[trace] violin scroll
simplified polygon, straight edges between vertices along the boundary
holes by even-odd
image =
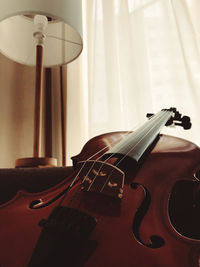
[[[188,116],[183,116],[175,109],[177,108],[172,108],[168,109],[162,109],[168,111],[173,111],[173,115],[171,117],[167,122],[165,125],[166,126],[175,125],[183,127],[183,129],[187,130],[191,128],[192,124],[191,125],[190,117]],[[150,118],[155,115],[152,113],[147,113],[146,117],[150,119]]]

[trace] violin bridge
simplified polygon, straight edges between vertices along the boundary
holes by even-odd
[[[97,161],[89,160],[91,161],[79,162],[78,165],[80,169],[80,175],[78,176],[82,177],[82,182],[81,187],[82,191],[87,192],[91,192],[109,196],[115,198],[119,198],[120,200],[123,196],[124,178],[124,173],[119,169],[117,167],[105,162]]]

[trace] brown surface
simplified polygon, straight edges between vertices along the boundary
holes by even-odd
[[[57,159],[53,158],[45,157],[39,157],[35,158],[25,158],[17,159],[15,163],[15,167],[17,168],[30,167],[56,167],[57,165]]]
[[[34,126],[34,141],[33,156],[35,157],[39,157],[40,155],[40,148],[41,136],[40,132],[41,126],[41,104],[42,84],[42,75],[43,69],[42,71],[43,57],[43,47],[39,45],[37,45],[36,50],[37,48],[36,69],[36,76],[35,95],[35,107]]]
[[[199,240],[188,238],[175,230],[169,219],[168,201],[173,188],[177,181],[186,180],[193,182],[194,178],[193,174],[200,168],[199,160],[200,156],[200,151],[198,147],[188,141],[174,137],[162,136],[157,144],[135,176],[132,177],[135,189],[128,184],[124,185],[123,198],[119,201],[115,201],[103,195],[94,195],[89,192],[82,192],[78,184],[69,191],[61,205],[77,209],[90,215],[97,220],[97,224],[90,237],[91,242],[84,243],[83,250],[87,255],[82,262],[85,267],[108,267],[113,266],[118,267],[122,266],[131,267],[199,267],[200,251],[200,245]],[[1,216],[0,225],[0,237],[2,245],[0,256],[2,266],[11,267],[15,266],[26,267],[30,259],[41,232],[41,228],[37,223],[42,219],[47,218],[59,201],[53,203],[45,208],[30,210],[30,203],[38,199],[42,200],[44,205],[65,189],[75,174],[49,190],[36,194],[29,194],[20,192],[11,200],[0,207]],[[97,137],[89,141],[78,156],[74,157],[74,160],[84,160],[106,145],[110,146],[122,133],[112,133]],[[81,255],[75,250],[69,253],[66,249],[66,266],[84,266],[82,265],[73,265],[67,261],[69,258],[81,260]],[[160,237],[164,242],[160,247],[150,248],[152,244],[150,238],[155,235]],[[147,202],[149,197],[149,206],[145,209],[142,203]],[[134,172],[134,167],[130,161],[129,170]],[[9,256],[12,250],[12,257]]]

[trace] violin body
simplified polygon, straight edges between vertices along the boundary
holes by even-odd
[[[51,247],[45,256],[45,245],[37,251],[37,255],[33,256],[43,230],[42,220],[47,219],[58,204],[60,199],[48,202],[66,188],[78,173],[78,163],[85,160],[106,145],[111,146],[115,144],[114,140],[118,140],[124,136],[126,132],[119,132],[101,135],[90,140],[84,147],[81,153],[72,159],[77,167],[70,177],[50,189],[40,193],[31,194],[20,191],[14,198],[0,206],[0,238],[1,242],[0,257],[0,267],[59,266],[73,267],[77,266],[94,267],[126,266],[157,267],[200,267],[200,229],[198,230],[200,219],[198,203],[198,178],[193,175],[200,169],[200,149],[192,143],[183,139],[162,135],[153,149],[135,175],[131,161],[128,167],[128,177],[124,177],[123,195],[119,198],[113,198],[92,192],[85,192],[80,189],[80,182],[70,188],[62,202],[62,206],[82,212],[94,218],[96,222],[89,230],[87,237],[76,239],[67,234],[61,248],[59,242],[54,246],[58,251],[58,256],[51,258]],[[39,200],[35,207],[43,205],[43,207],[36,209],[31,208]],[[181,214],[181,220],[175,218]]]

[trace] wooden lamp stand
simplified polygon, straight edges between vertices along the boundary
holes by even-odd
[[[45,37],[44,32],[43,34],[45,27],[46,27],[45,22],[40,22],[37,30],[34,35],[35,38],[37,42],[36,49],[36,73],[35,94],[35,100],[34,121],[34,136],[33,153],[33,157],[29,158],[21,158],[16,160],[15,162],[15,166],[16,168],[23,167],[42,167],[57,166],[57,159],[50,157],[40,157],[41,139],[41,105],[42,85],[43,63],[43,45]],[[47,25],[47,20],[46,23]]]

